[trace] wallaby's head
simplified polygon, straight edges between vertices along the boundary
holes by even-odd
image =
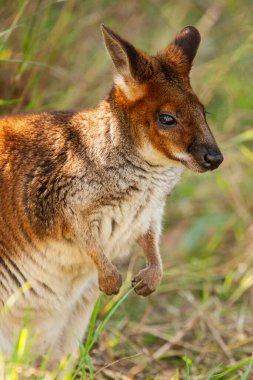
[[[205,115],[205,109],[191,87],[189,77],[190,70],[200,42],[200,35],[196,28],[189,26],[180,31],[172,42],[163,50],[152,56],[138,49],[107,27],[102,26],[102,30],[106,47],[111,57],[117,72],[115,80],[114,93],[117,103],[123,108],[137,148],[144,159],[154,165],[175,165],[182,164],[195,171],[202,172],[215,169],[222,163],[223,157],[208,126]]]

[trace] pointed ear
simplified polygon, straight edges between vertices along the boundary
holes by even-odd
[[[175,38],[173,42],[169,44],[169,46],[160,53],[176,65],[178,70],[182,72],[182,74],[187,75],[189,74],[193,61],[198,49],[201,39],[200,33],[195,27],[191,26],[187,26],[178,33]]]
[[[111,57],[117,72],[125,78],[129,79],[133,79],[137,81],[141,81],[149,79],[153,73],[152,66],[148,59],[148,56],[144,53],[138,50],[130,43],[122,38],[114,32],[109,28],[102,24],[101,27],[104,40],[107,49]]]

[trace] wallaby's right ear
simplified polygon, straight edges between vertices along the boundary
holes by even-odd
[[[175,64],[178,71],[179,71],[184,75],[188,76],[191,69],[192,63],[197,52],[201,39],[199,31],[195,27],[191,26],[187,26],[180,31],[176,36],[174,40],[161,52],[158,54],[164,57],[169,64],[171,62]]]
[[[104,39],[105,44],[108,51],[111,57],[115,67],[119,74],[121,75],[126,79],[133,79],[137,81],[141,81],[148,80],[152,76],[153,72],[152,66],[147,57],[148,56],[138,50],[131,44],[122,38],[114,32],[109,28],[102,24],[101,28]]]

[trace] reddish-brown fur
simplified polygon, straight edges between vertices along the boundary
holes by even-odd
[[[145,296],[153,292],[161,281],[162,267],[159,251],[159,238],[162,213],[167,195],[179,180],[183,165],[195,171],[201,172],[218,167],[223,159],[206,121],[204,108],[190,86],[189,72],[200,41],[199,33],[192,27],[184,28],[168,47],[153,57],[141,52],[108,28],[102,27],[106,45],[117,71],[115,83],[106,99],[96,109],[77,112],[49,112],[5,117],[0,120],[0,304],[4,305],[11,294],[26,282],[31,283],[31,290],[19,299],[8,315],[3,318],[0,330],[0,347],[10,352],[13,336],[21,327],[27,304],[31,307],[33,330],[39,337],[36,348],[39,356],[45,354],[49,348],[53,348],[52,363],[71,352],[77,345],[77,338],[83,339],[83,318],[86,326],[99,288],[107,294],[114,294],[118,292],[122,283],[121,276],[111,260],[121,255],[136,241],[141,245],[147,258],[147,267],[136,275],[133,282],[137,294]],[[165,113],[171,115],[176,123],[172,126],[162,126],[159,117]]]

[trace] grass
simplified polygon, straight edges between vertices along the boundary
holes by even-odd
[[[166,208],[161,245],[165,271],[162,284],[154,295],[142,300],[129,290],[131,277],[144,262],[141,252],[136,246],[129,262],[119,264],[126,279],[121,296],[112,298],[103,297],[95,308],[86,343],[80,343],[80,362],[72,373],[66,374],[66,378],[131,380],[129,379],[162,380],[253,379],[252,364],[253,338],[253,224],[252,220],[253,206],[252,190],[253,168],[253,57],[252,53],[253,37],[252,15],[253,5],[250,0],[237,1],[233,0],[197,1],[179,0],[175,3],[163,0],[120,1],[108,0],[89,1],[21,0],[7,3],[0,0],[0,114],[49,109],[79,109],[95,105],[111,86],[112,66],[105,52],[99,28],[101,22],[110,26],[144,50],[155,52],[164,46],[180,28],[188,24],[195,24],[202,33],[202,42],[192,73],[193,87],[210,113],[209,122],[225,156],[224,164],[216,172],[200,175],[187,172],[169,200]],[[45,368],[35,369],[27,345],[26,330],[22,330],[19,340],[9,361],[2,355],[0,368],[6,379],[17,379],[21,371],[25,377],[53,379],[66,363],[62,363],[57,373],[47,373]]]

